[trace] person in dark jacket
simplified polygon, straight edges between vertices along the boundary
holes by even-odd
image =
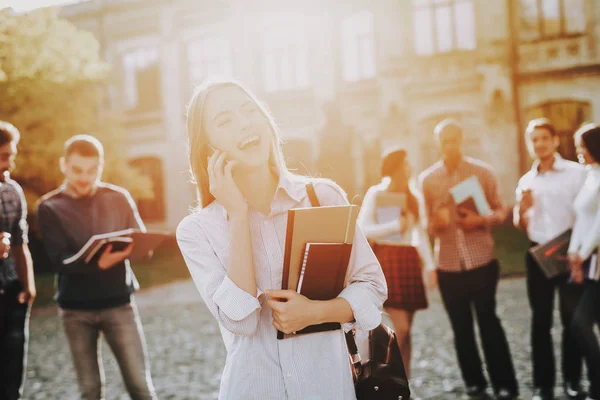
[[[65,153],[59,163],[65,178],[64,185],[42,197],[37,210],[39,229],[50,260],[57,273],[57,299],[65,333],[69,344],[77,376],[82,399],[103,399],[103,376],[99,340],[100,332],[104,336],[118,363],[127,389],[132,399],[156,399],[153,387],[141,321],[132,294],[139,286],[128,259],[132,249],[132,244],[123,250],[113,251],[110,245],[96,258],[88,263],[77,261],[67,264],[62,261],[75,255],[92,236],[132,228],[146,230],[134,202],[129,193],[123,188],[101,182],[103,163],[103,147],[97,139],[88,135],[76,135],[65,143]]]

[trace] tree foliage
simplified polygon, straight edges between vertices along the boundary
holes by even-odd
[[[40,196],[58,186],[62,180],[58,165],[65,140],[75,134],[84,133],[94,134],[104,145],[106,155],[105,180],[127,187],[136,198],[152,197],[151,181],[127,165],[126,142],[116,118],[101,110],[102,85],[108,77],[111,67],[100,59],[100,47],[93,35],[58,17],[58,9],[40,9],[27,14],[13,15],[5,10],[0,12],[0,119],[8,121],[15,125],[21,132],[16,168],[12,175],[24,187],[30,208]]]

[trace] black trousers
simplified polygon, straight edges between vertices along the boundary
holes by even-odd
[[[16,282],[4,289],[2,294],[0,294],[0,400],[14,400],[19,399],[22,394],[22,388],[24,380],[27,342],[28,336],[29,304],[19,304],[17,300],[17,296],[21,288],[20,282]]]
[[[591,387],[590,388],[590,397],[595,399],[600,398],[600,345],[594,331],[594,326],[600,323],[600,282],[586,281],[584,285],[584,291],[575,312],[573,320],[573,333],[579,346],[581,351],[585,356]]]
[[[482,370],[482,363],[476,343],[472,310],[474,308],[479,328],[485,359],[492,384],[495,391],[504,388],[518,395],[518,386],[509,347],[504,330],[496,313],[496,294],[499,277],[499,263],[495,260],[488,264],[477,269],[461,272],[438,272],[438,276],[440,292],[453,329],[455,345],[462,376],[467,386],[477,385],[488,386]]]
[[[554,302],[556,289],[558,288],[560,317],[562,322],[562,355],[561,364],[564,382],[579,383],[581,379],[582,369],[582,354],[578,347],[572,331],[572,322],[574,313],[583,291],[583,285],[569,284],[567,275],[548,280],[531,255],[527,253],[526,257],[527,275],[527,288],[529,303],[532,311],[531,334],[532,359],[533,367],[533,382],[535,387],[544,388],[555,388],[556,378],[554,348],[551,335],[553,320]]]

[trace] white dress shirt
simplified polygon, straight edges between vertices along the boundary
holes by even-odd
[[[209,309],[219,324],[227,352],[227,358],[221,381],[219,399],[236,400],[252,399],[329,400],[356,399],[345,339],[342,330],[301,335],[277,341],[271,310],[265,301],[264,290],[281,288],[284,251],[288,209],[299,207],[311,207],[305,186],[307,178],[282,173],[269,216],[251,208],[249,212],[249,223],[257,288],[256,297],[241,289],[228,278],[229,246],[228,222],[224,207],[215,201],[203,209],[185,218],[177,228],[177,240],[198,291]],[[339,296],[347,300],[353,310],[355,323],[343,325],[346,331],[353,327],[365,331],[373,329],[380,324],[383,304],[387,297],[387,285],[380,266],[361,230],[357,226],[349,266],[349,283]],[[313,180],[317,195],[322,206],[348,204],[345,195],[337,185],[325,180]]]
[[[597,250],[600,245],[600,165],[596,163],[589,167],[586,181],[581,191],[575,201],[575,205],[576,219],[569,248],[569,253],[577,253],[581,258],[585,260],[591,256],[593,252]]]
[[[383,182],[368,189],[367,193],[365,194],[358,218],[358,223],[361,227],[367,238],[383,245],[388,244],[383,238],[391,234],[400,232],[399,227],[399,220],[397,224],[379,224],[376,219],[376,200],[378,192],[387,190],[389,182]],[[425,211],[421,201],[419,201],[419,206],[420,220],[416,220],[412,214],[408,213],[407,221],[408,225],[406,232],[401,237],[400,241],[394,241],[393,245],[413,246],[417,249],[423,266],[427,270],[432,270],[436,268],[428,236],[424,227],[425,215]]]
[[[585,168],[577,163],[565,160],[556,153],[554,163],[551,169],[542,173],[538,171],[539,161],[534,162],[532,168],[520,179],[516,191],[517,203],[521,200],[523,190],[531,189],[533,198],[533,206],[525,213],[529,218],[527,233],[530,240],[537,243],[546,243],[572,227],[575,221],[574,201],[582,187],[586,176]]]

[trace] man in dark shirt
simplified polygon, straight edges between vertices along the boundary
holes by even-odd
[[[0,121],[0,233],[1,237],[0,245],[0,399],[19,399],[22,394],[26,361],[26,354],[28,331],[28,317],[30,306],[36,294],[31,256],[28,248],[27,206],[23,192],[19,184],[9,178],[9,173],[13,166],[20,134],[12,124]]]
[[[490,166],[478,160],[462,156],[463,129],[455,121],[445,120],[436,126],[435,134],[443,159],[422,173],[420,177],[430,233],[436,239],[437,276],[439,289],[454,332],[456,350],[463,378],[467,386],[467,394],[470,399],[484,399],[487,385],[475,339],[472,309],[474,309],[479,327],[488,370],[497,399],[515,399],[518,395],[518,387],[510,352],[505,333],[496,312],[496,293],[499,276],[499,265],[494,256],[494,243],[491,233],[491,227],[500,224],[506,219],[507,213],[498,193],[496,179]],[[466,208],[456,206],[451,198],[450,191],[452,187],[473,176],[479,181],[490,208],[489,215],[480,215]]]
[[[66,141],[64,157],[60,161],[60,166],[65,178],[64,184],[56,190],[45,195],[37,206],[39,228],[49,257],[57,273],[57,300],[66,336],[69,343],[81,393],[84,399],[103,399],[102,365],[97,341],[101,332],[115,355],[131,399],[156,399],[151,377],[144,337],[140,318],[131,294],[140,287],[127,260],[133,246],[114,252],[109,244],[98,258],[87,263],[79,261],[65,265],[62,261],[72,256],[94,235],[132,228],[145,229],[131,196],[125,189],[100,182],[103,165],[103,148],[98,140],[88,135],[77,135]]]

